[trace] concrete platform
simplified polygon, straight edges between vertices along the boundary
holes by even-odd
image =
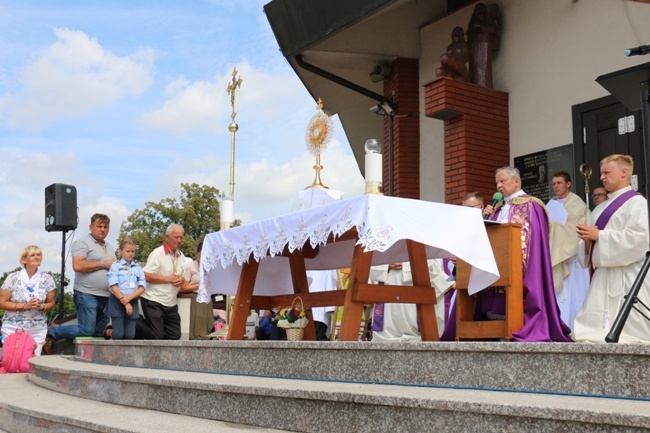
[[[468,342],[458,343],[410,343],[246,341],[126,341],[78,340],[73,347],[75,355],[44,356],[32,359],[33,374],[0,375],[0,432],[155,432],[252,431],[348,432],[562,432],[650,432],[650,345]]]
[[[76,357],[52,356],[34,359],[35,373],[29,378],[41,387],[86,399],[200,418],[252,424],[264,428],[273,428],[309,432],[401,432],[430,431],[533,432],[545,431],[598,432],[647,432],[650,425],[650,400],[576,396],[547,393],[479,390],[436,386],[379,384],[332,380],[294,379],[245,375],[169,370],[146,367],[119,367],[88,362]],[[185,362],[196,362],[191,358],[185,358]]]
[[[587,396],[594,395],[650,399],[650,345],[598,344],[466,342],[456,343],[412,343],[247,341],[136,341],[82,341],[77,343],[77,352],[81,358],[93,363],[172,370],[307,379],[465,388],[481,390],[507,390],[557,393]]]

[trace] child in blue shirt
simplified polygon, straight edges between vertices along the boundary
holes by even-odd
[[[124,339],[134,339],[135,335],[136,323],[139,317],[139,311],[137,298],[144,292],[146,283],[145,277],[142,268],[133,260],[136,250],[136,246],[133,240],[127,237],[120,242],[119,247],[121,259],[112,264],[107,275],[111,293],[104,312],[111,318],[112,326],[112,333],[111,338],[115,340]]]

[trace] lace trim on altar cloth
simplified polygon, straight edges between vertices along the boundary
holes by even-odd
[[[255,293],[264,295],[282,293],[287,284],[287,269],[282,268],[282,275],[273,273],[287,265],[284,260],[270,260],[284,252],[301,251],[306,244],[313,248],[326,245],[331,236],[334,241],[330,248],[322,248],[326,252],[305,265],[341,267],[344,263],[349,267],[347,247],[355,244],[363,247],[364,251],[386,252],[398,242],[410,239],[431,247],[430,255],[445,254],[461,258],[475,267],[470,280],[472,290],[477,291],[497,280],[498,273],[481,214],[478,210],[458,206],[385,196],[364,195],[221,231],[207,235],[204,240],[201,264],[201,280],[197,297],[198,302],[209,302],[209,294],[224,293],[232,294],[240,277],[240,268],[252,259],[259,262],[269,258],[259,269],[265,276],[262,282],[258,277],[255,284]],[[406,247],[385,255],[377,254],[372,259],[407,261]],[[358,240],[346,239],[342,245],[339,238],[352,229],[356,229]]]
[[[226,268],[236,260],[240,266],[249,261],[252,254],[254,260],[259,261],[268,256],[273,257],[281,253],[287,248],[289,252],[298,251],[308,242],[312,248],[326,244],[329,236],[333,234],[334,240],[355,226],[360,237],[357,243],[363,245],[366,250],[385,251],[390,245],[389,240],[394,228],[389,226],[378,228],[366,229],[366,224],[362,215],[353,215],[353,207],[347,207],[338,220],[331,220],[328,213],[324,211],[316,225],[308,226],[304,219],[297,219],[292,227],[287,227],[275,219],[271,225],[267,222],[258,224],[252,224],[252,229],[245,234],[238,245],[234,245],[232,240],[227,241],[220,250],[216,250],[209,245],[204,245],[202,263],[206,272],[218,265]],[[257,237],[253,240],[250,236],[256,233]],[[267,233],[269,229],[274,229],[272,234]]]

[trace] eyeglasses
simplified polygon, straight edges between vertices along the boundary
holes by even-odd
[[[591,195],[593,196],[591,197],[606,197],[607,195],[608,194],[600,193],[596,193]]]

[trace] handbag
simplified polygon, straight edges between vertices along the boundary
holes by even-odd
[[[3,340],[2,361],[2,366],[0,369],[0,373],[25,373],[30,371],[29,359],[33,358],[35,355],[36,344],[34,338],[22,328],[18,328],[15,332],[7,337]]]

